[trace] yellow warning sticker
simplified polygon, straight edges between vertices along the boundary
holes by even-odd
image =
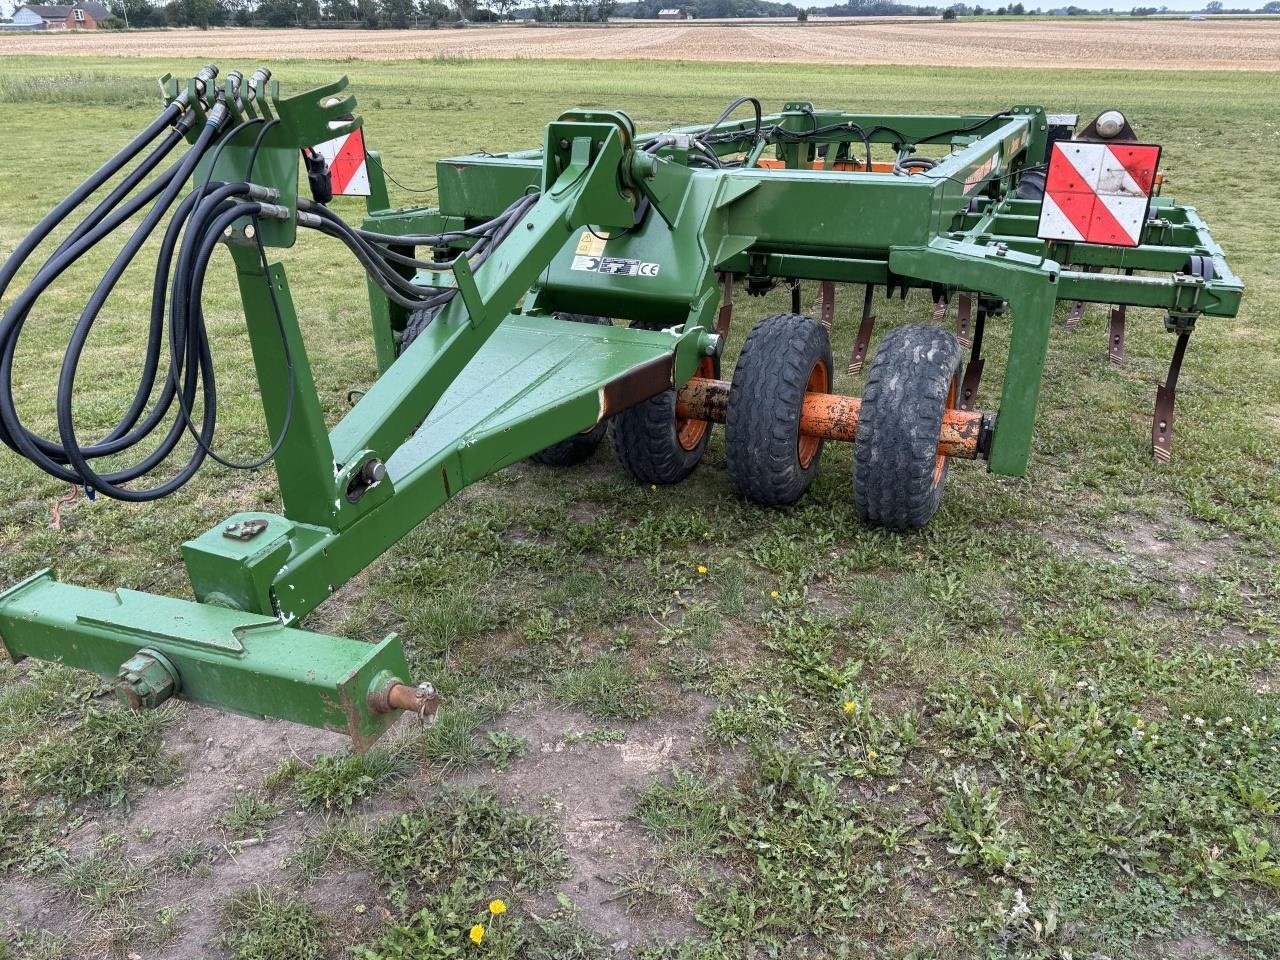
[[[608,233],[595,234],[588,229],[581,234],[576,251],[576,256],[599,257],[604,253],[605,245],[609,237]]]

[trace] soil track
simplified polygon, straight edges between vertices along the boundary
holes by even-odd
[[[208,56],[214,50],[222,57],[388,60],[439,57],[699,60],[703,61],[1004,66],[1079,66],[1200,70],[1280,70],[1280,20],[1001,21],[945,23],[921,19],[828,24],[756,23],[574,27],[505,27],[458,30],[169,30],[128,34],[75,33],[0,35],[0,54],[33,54],[186,57]]]

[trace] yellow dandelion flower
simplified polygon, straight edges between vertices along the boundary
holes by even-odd
[[[705,565],[699,565],[697,568],[697,572],[702,575],[706,575],[709,572],[708,569]]]
[[[878,757],[878,753],[874,750],[868,750],[867,755],[869,760],[874,761]]]
[[[851,715],[858,710],[858,702],[850,700],[843,703],[843,710],[846,715]]]
[[[651,491],[656,492],[657,488],[656,484],[651,484],[651,488],[650,486]]]
[[[469,935],[470,940],[477,945],[482,942],[485,934],[485,928],[483,924],[476,923],[470,930]]]
[[[770,593],[770,597],[775,600],[779,598],[780,594],[778,590],[772,590]]]
[[[489,905],[489,910],[492,915],[496,917],[505,913],[507,909],[505,902],[500,899],[493,899]]]

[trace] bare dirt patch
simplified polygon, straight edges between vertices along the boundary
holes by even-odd
[[[500,27],[457,30],[399,30],[365,31],[240,29],[151,31],[125,34],[68,33],[0,35],[0,55],[53,55],[175,57],[205,57],[216,51],[220,59],[277,57],[283,49],[290,58],[387,60],[444,57],[511,59],[539,58],[688,60],[693,61],[1051,67],[1080,65],[1119,69],[1280,70],[1280,20],[1059,21],[1055,20],[944,23],[923,18],[916,20],[867,20],[829,24],[770,23],[605,25],[586,27]]]
[[[628,912],[618,896],[622,877],[652,857],[652,845],[639,826],[628,818],[638,793],[673,767],[687,765],[694,742],[710,713],[710,703],[700,703],[697,710],[626,726],[626,739],[619,742],[594,742],[565,736],[575,732],[581,735],[600,725],[572,712],[541,705],[504,717],[503,727],[530,740],[530,754],[496,779],[498,793],[537,812],[544,812],[560,823],[572,874],[564,888],[578,907],[591,917],[591,925],[619,950],[645,941],[674,939],[692,931],[691,919],[670,914],[659,920],[640,918]]]

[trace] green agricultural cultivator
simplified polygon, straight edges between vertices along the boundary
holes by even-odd
[[[178,490],[208,458],[240,468],[275,462],[284,514],[237,513],[182,547],[195,600],[72,587],[42,571],[0,595],[0,648],[10,657],[55,660],[112,678],[122,699],[145,709],[173,697],[348,732],[359,748],[372,743],[403,710],[432,715],[437,695],[411,678],[397,637],[373,644],[301,630],[301,620],[462,488],[525,458],[562,467],[586,459],[608,431],[623,468],[641,483],[678,483],[698,465],[713,424],[724,423],[729,483],[740,496],[769,507],[794,503],[813,480],[825,440],[851,440],[855,448],[852,504],[866,523],[900,529],[923,526],[935,512],[951,459],[983,460],[997,474],[1025,473],[1055,303],[1111,304],[1112,358],[1121,359],[1126,306],[1162,309],[1177,341],[1168,381],[1159,388],[1152,443],[1167,460],[1177,371],[1198,316],[1234,316],[1243,290],[1196,211],[1159,195],[1158,148],[1140,144],[1120,113],[1109,110],[1077,135],[1075,119],[1025,105],[977,116],[863,116],[794,102],[767,116],[753,97],[737,100],[713,123],[639,136],[624,112],[572,109],[548,125],[542,150],[449,158],[438,163],[439,209],[391,209],[378,155],[366,152],[345,80],[286,99],[268,70],[220,75],[212,65],[184,82],[163,78],[165,107],[151,124],[43,219],[0,268],[0,295],[12,286],[0,327],[0,439],[58,480],[122,501],[151,501]],[[331,430],[326,423],[284,270],[266,251],[293,246],[301,230],[343,243],[367,275],[379,377]],[[105,435],[82,436],[73,405],[79,360],[105,300],[149,237],[157,254],[148,342],[132,404]],[[253,464],[229,464],[213,444],[219,399],[201,295],[214,250],[225,245],[234,263],[271,441],[268,456]],[[24,424],[13,400],[14,357],[23,328],[49,285],[108,238],[120,249],[74,324],[57,383],[56,436]],[[860,370],[871,346],[876,298],[924,291],[932,321],[888,329],[868,363],[862,398],[832,394],[836,284],[858,285],[851,370]],[[792,311],[766,318],[747,333],[731,379],[720,367],[736,295],[758,295],[781,283],[792,289]],[[978,408],[984,326],[1003,322],[1009,346],[998,403]],[[368,216],[357,227],[330,208],[333,193],[366,193]],[[818,283],[818,318],[801,315],[801,284]],[[49,237],[52,253],[18,285],[17,272]]]

